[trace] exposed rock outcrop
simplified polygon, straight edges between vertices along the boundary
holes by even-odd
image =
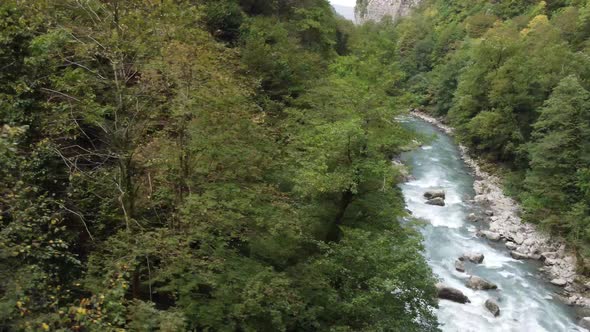
[[[364,0],[357,3],[355,10],[355,14],[356,22],[360,24],[370,21],[379,21],[386,16],[390,16],[394,21],[409,14],[413,8],[419,4],[422,0]]]

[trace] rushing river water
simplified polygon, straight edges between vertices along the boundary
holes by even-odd
[[[471,303],[462,304],[441,300],[437,315],[444,331],[463,332],[497,331],[506,332],[512,331],[535,332],[587,331],[575,325],[575,314],[573,309],[558,301],[554,293],[559,290],[545,281],[533,262],[525,262],[512,259],[502,243],[490,243],[486,240],[476,237],[477,224],[467,221],[467,216],[478,208],[469,203],[474,195],[472,174],[462,160],[457,146],[451,138],[426,122],[414,118],[406,120],[406,124],[420,133],[435,137],[427,145],[403,155],[403,160],[410,168],[414,179],[401,186],[408,207],[415,217],[425,220],[427,223],[423,230],[425,245],[425,255],[433,271],[446,285],[459,289],[470,298]],[[466,263],[466,273],[457,272],[454,267],[455,260],[464,253],[477,252],[486,255],[481,265]],[[490,291],[474,291],[464,286],[469,275],[479,276],[498,285],[498,290]],[[426,190],[442,188],[446,191],[446,207],[426,205],[423,195]],[[502,313],[496,318],[485,308],[484,303],[489,298],[496,299]]]

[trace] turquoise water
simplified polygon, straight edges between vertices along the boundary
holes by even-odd
[[[410,168],[414,179],[401,186],[408,208],[415,217],[425,220],[427,225],[422,230],[425,243],[425,255],[433,271],[445,284],[460,289],[472,302],[464,305],[441,299],[437,315],[444,331],[476,332],[485,331],[512,331],[535,332],[586,331],[575,324],[575,314],[573,309],[559,301],[555,295],[557,289],[543,279],[534,262],[526,262],[512,259],[502,243],[490,243],[486,240],[476,237],[477,225],[466,220],[467,216],[479,208],[470,203],[474,196],[473,183],[473,176],[462,160],[457,146],[451,138],[433,126],[421,120],[411,118],[404,121],[406,125],[423,134],[435,137],[429,144],[403,155],[402,159]],[[465,252],[478,252],[486,255],[481,265],[466,264],[466,273],[455,272],[454,261]],[[474,291],[464,286],[469,275],[476,275],[497,284],[499,289],[495,291]],[[447,194],[445,207],[430,206],[424,203],[423,193],[428,189],[444,188]],[[484,303],[489,298],[495,299],[500,306],[501,316],[495,317],[485,309]]]

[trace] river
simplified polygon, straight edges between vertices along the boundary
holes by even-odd
[[[458,147],[451,138],[430,124],[418,119],[410,118],[403,121],[414,130],[434,138],[427,145],[403,154],[402,159],[410,168],[414,179],[401,186],[408,208],[414,216],[427,222],[423,228],[425,255],[435,275],[447,285],[458,289],[468,296],[472,303],[462,304],[441,300],[436,313],[444,331],[455,332],[510,331],[535,332],[586,331],[576,325],[574,310],[558,300],[555,294],[559,289],[545,281],[534,262],[515,260],[511,258],[503,243],[491,243],[474,235],[481,223],[474,223],[467,220],[467,216],[473,212],[479,213],[478,207],[470,203],[474,196],[473,176],[461,158]],[[464,285],[470,274],[479,276],[498,285],[498,291],[474,291]],[[485,259],[481,265],[465,263],[466,273],[455,271],[454,263],[457,258],[468,252],[484,253]],[[446,207],[426,205],[423,195],[426,190],[440,188],[446,190]],[[496,318],[485,308],[484,303],[489,298],[496,299],[502,313]]]

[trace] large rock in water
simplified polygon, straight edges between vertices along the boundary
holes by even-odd
[[[528,255],[525,254],[517,251],[511,251],[510,254],[513,259],[520,260],[525,260],[529,258]]]
[[[458,259],[463,260],[467,260],[471,262],[476,264],[480,264],[482,263],[484,259],[484,255],[480,253],[465,253]]]
[[[495,316],[493,317],[498,317],[500,314],[500,309],[498,305],[495,300],[489,299],[485,301],[485,307]]]
[[[494,284],[482,278],[475,276],[471,276],[468,280],[466,286],[472,289],[477,290],[488,290],[497,289],[497,285]]]
[[[446,198],[446,194],[444,190],[431,190],[424,193],[424,197],[428,199],[438,198],[442,198],[443,200]]]
[[[586,329],[590,330],[590,317],[584,317],[579,321],[579,325]]]
[[[445,206],[445,202],[443,198],[437,197],[438,198],[429,199],[426,203],[426,204],[438,206]]]
[[[455,261],[455,269],[459,272],[465,272],[465,265],[463,261],[458,259],[458,260]]]
[[[447,286],[441,283],[437,283],[436,287],[438,291],[438,298],[448,300],[459,303],[463,304],[471,302],[468,297],[463,294],[460,290]]]

